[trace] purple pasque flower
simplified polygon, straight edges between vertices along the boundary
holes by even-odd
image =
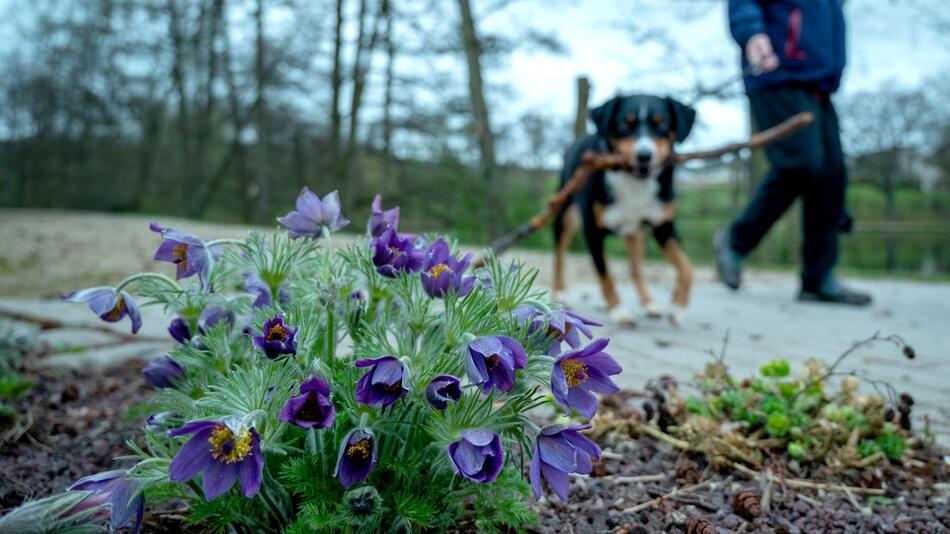
[[[356,428],[347,434],[341,445],[335,470],[335,475],[343,486],[348,489],[355,484],[366,480],[377,463],[377,446],[374,434],[370,429]]]
[[[425,390],[425,396],[429,403],[435,408],[441,410],[447,406],[448,401],[458,402],[461,397],[461,392],[460,381],[457,377],[449,375],[441,375],[434,378],[428,385]]]
[[[285,216],[276,218],[278,222],[288,228],[291,238],[296,239],[302,237],[317,239],[322,237],[323,227],[332,232],[339,230],[348,225],[350,221],[342,216],[338,191],[334,191],[325,196],[322,200],[305,185],[298,195],[296,201],[296,210],[290,212]]]
[[[492,432],[481,429],[467,429],[460,432],[460,439],[451,443],[447,449],[448,454],[457,473],[464,477],[477,483],[490,483],[496,480],[504,464],[504,455],[499,436]]]
[[[164,355],[154,359],[147,365],[143,371],[145,381],[153,387],[158,389],[174,387],[174,382],[184,377],[184,368],[174,359],[170,356]]]
[[[160,226],[154,222],[149,225],[150,230],[161,234],[164,239],[155,253],[153,259],[173,263],[177,265],[176,279],[186,278],[198,274],[203,289],[207,289],[210,283],[209,279],[213,261],[210,251],[201,239],[189,233]]]
[[[81,478],[66,489],[70,491],[87,491],[92,492],[89,496],[69,511],[69,515],[77,515],[87,510],[101,506],[106,506],[109,510],[109,531],[115,531],[124,527],[135,517],[135,532],[140,533],[144,510],[144,500],[142,492],[138,490],[138,483],[128,479],[126,470],[114,470],[100,473]]]
[[[260,446],[260,438],[256,428],[243,426],[237,418],[227,418],[223,420],[208,420],[191,422],[167,433],[171,437],[194,434],[181,448],[169,466],[169,479],[174,482],[185,482],[202,473],[202,486],[206,500],[211,501],[228,491],[239,478],[244,497],[253,498],[260,490],[264,461]]]
[[[440,237],[426,249],[425,258],[421,275],[423,287],[429,296],[435,298],[440,298],[451,292],[461,297],[467,295],[471,290],[476,279],[474,276],[462,277],[463,273],[468,267],[474,254],[468,253],[460,260],[452,255],[447,244],[443,238]]]
[[[298,329],[289,326],[284,323],[284,318],[283,314],[279,314],[272,319],[265,321],[260,335],[253,337],[253,343],[255,347],[263,351],[267,357],[273,360],[277,358],[282,354],[296,354],[297,349],[295,335]]]
[[[603,350],[608,345],[608,340],[602,338],[593,341],[584,347],[565,352],[556,358],[552,370],[551,387],[554,398],[565,408],[574,409],[589,419],[593,417],[598,405],[598,400],[591,392],[608,394],[616,392],[620,389],[608,376],[621,373],[622,368],[617,361]]]
[[[543,326],[545,335],[553,338],[545,353],[551,356],[557,356],[561,351],[561,343],[565,342],[572,348],[577,348],[582,344],[580,333],[582,333],[589,339],[594,338],[589,326],[604,326],[600,323],[583,317],[576,313],[565,310],[552,311],[547,314],[538,309],[531,306],[521,306],[511,313],[521,327],[528,323],[528,330],[530,334],[536,333],[540,336]]]
[[[200,333],[207,334],[210,330],[223,321],[227,324],[228,328],[232,328],[235,322],[235,315],[233,311],[216,304],[212,304],[204,308],[198,319],[198,329]]]
[[[252,305],[253,308],[260,308],[272,305],[273,299],[272,292],[269,285],[265,282],[256,273],[248,272],[243,273],[244,279],[244,288],[246,292],[256,297]],[[278,289],[278,301],[283,304],[289,302],[290,296],[285,284],[283,282]]]
[[[412,239],[398,235],[394,228],[386,231],[381,235],[371,240],[370,245],[374,252],[372,260],[379,274],[392,278],[401,273],[405,274],[418,272],[422,267],[424,259],[424,251],[415,247]]]
[[[75,291],[62,295],[63,299],[70,302],[87,302],[90,309],[106,322],[117,322],[128,315],[131,321],[133,335],[142,327],[142,318],[138,307],[128,292],[122,291],[117,292],[114,287],[100,286]]]
[[[289,398],[280,413],[279,420],[307,429],[315,428],[319,429],[332,427],[335,420],[335,407],[328,398],[330,394],[330,388],[328,384],[317,376],[314,376],[300,385],[300,395]]]
[[[161,432],[165,430],[165,424],[178,417],[174,412],[165,411],[150,415],[146,420],[144,427],[148,430],[154,432]]]
[[[489,393],[493,387],[504,392],[511,391],[515,381],[515,370],[524,368],[528,360],[527,353],[518,341],[508,336],[488,336],[472,340],[467,347],[468,356],[465,360],[467,375],[472,383],[480,386],[483,393]]]
[[[534,454],[530,465],[529,478],[537,500],[541,498],[542,477],[547,480],[551,487],[563,501],[567,502],[569,489],[569,473],[591,474],[593,461],[599,460],[601,451],[595,443],[583,435],[578,431],[589,429],[591,425],[551,425],[541,429],[536,439]]]
[[[190,340],[192,336],[190,327],[187,321],[180,317],[175,317],[170,323],[168,327],[168,331],[172,338],[183,344]]]
[[[388,230],[396,231],[399,223],[400,207],[396,207],[383,211],[381,207],[382,199],[381,195],[377,194],[374,198],[372,205],[372,212],[368,224],[368,228],[369,232],[372,237],[379,237]]]
[[[393,356],[383,356],[376,359],[365,359],[357,360],[355,364],[357,368],[371,367],[357,382],[355,393],[355,399],[359,402],[374,407],[391,405],[409,391],[403,386],[403,380],[405,376],[405,367],[399,359]]]

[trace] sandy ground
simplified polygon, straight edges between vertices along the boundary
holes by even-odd
[[[871,380],[883,380],[915,395],[918,424],[923,425],[925,414],[941,442],[950,444],[950,289],[950,284],[881,280],[856,280],[852,284],[873,294],[875,305],[859,309],[795,302],[796,278],[792,273],[748,272],[744,289],[730,293],[714,280],[711,270],[698,268],[689,315],[678,327],[664,320],[647,320],[637,306],[624,262],[615,260],[610,263],[625,305],[639,318],[637,328],[607,323],[597,334],[611,338],[610,349],[626,368],[618,381],[625,387],[640,388],[647,379],[666,373],[687,381],[710,360],[710,351],[718,352],[727,333],[726,360],[737,376],[753,375],[763,363],[774,358],[787,358],[795,367],[814,357],[830,362],[854,343],[876,333],[901,335],[916,350],[917,359],[907,360],[892,346],[879,343],[855,352],[842,369],[855,371]],[[173,273],[172,266],[150,260],[160,239],[148,230],[149,221],[190,231],[206,238],[243,237],[248,227],[197,222],[165,217],[29,210],[0,210],[0,303],[0,311],[28,311],[38,316],[63,319],[78,329],[60,331],[56,344],[95,346],[102,333],[81,330],[98,322],[82,306],[46,301],[74,288],[114,283],[125,276],[145,270]],[[606,316],[587,256],[577,255],[567,259],[567,304],[582,314],[602,320]],[[127,357],[140,357],[161,353],[166,321],[159,310],[149,309],[140,342],[116,352],[86,351],[82,357],[101,362]],[[646,274],[655,296],[661,301],[667,300],[672,284],[673,270],[665,264],[647,264]],[[551,254],[537,251],[515,251],[508,255],[540,269],[539,284],[549,284]],[[50,360],[75,361],[79,353],[67,352]],[[333,238],[338,246],[353,238],[344,234]]]

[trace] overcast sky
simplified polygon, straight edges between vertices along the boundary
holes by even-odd
[[[588,75],[592,83],[591,105],[595,105],[619,91],[678,95],[689,102],[697,76],[705,86],[713,86],[737,74],[739,67],[738,48],[728,32],[726,0],[625,0],[541,1],[523,0],[482,20],[484,30],[510,30],[527,21],[543,30],[554,30],[569,50],[562,57],[541,53],[518,52],[499,70],[489,71],[489,81],[510,83],[517,95],[511,113],[532,109],[563,115],[565,119],[573,116],[575,76]],[[929,25],[922,14],[928,5],[939,11],[948,9],[947,0],[850,0],[846,2],[848,62],[841,90],[844,94],[885,85],[915,87],[935,76],[950,76],[950,38]],[[748,136],[744,96],[726,102],[706,99],[697,104],[699,125],[686,145],[694,147],[716,145]],[[684,54],[671,57],[666,48],[653,42],[637,43],[631,29],[664,31]]]

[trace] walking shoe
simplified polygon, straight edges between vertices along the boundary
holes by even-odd
[[[798,295],[799,301],[819,302],[857,306],[864,306],[868,305],[873,301],[869,294],[850,289],[843,285],[833,276],[829,275],[816,291],[808,290],[803,288]]]
[[[726,231],[720,231],[715,234],[713,242],[717,270],[719,278],[725,285],[734,290],[738,289],[741,284],[742,255],[735,251],[728,242]]]

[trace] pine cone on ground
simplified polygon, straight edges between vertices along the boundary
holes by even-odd
[[[686,534],[716,534],[716,529],[713,523],[708,518],[696,516],[689,519],[686,529]]]
[[[689,483],[695,483],[699,481],[700,473],[698,464],[694,461],[684,456],[677,461],[675,473],[676,479]]]
[[[743,490],[735,494],[733,498],[732,505],[736,513],[747,520],[751,521],[760,515],[761,511],[761,501],[759,496],[754,491],[748,490]]]

